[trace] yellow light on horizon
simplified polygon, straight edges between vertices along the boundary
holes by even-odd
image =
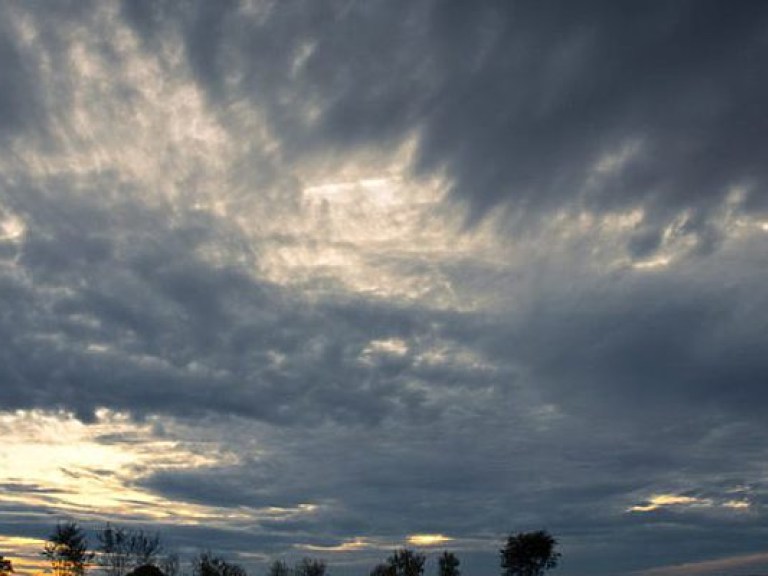
[[[442,534],[412,534],[407,537],[407,542],[412,545],[417,546],[433,546],[442,544],[454,540],[452,538]]]
[[[2,556],[11,561],[14,569],[13,574],[18,576],[35,574],[35,575],[43,573],[51,564],[41,558],[39,552],[42,548],[44,544],[44,540],[34,538],[17,536],[0,536],[0,549],[3,553]]]

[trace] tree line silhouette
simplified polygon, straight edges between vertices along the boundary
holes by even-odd
[[[249,576],[243,567],[209,551],[201,552],[191,560],[188,571],[183,573],[178,554],[165,552],[159,533],[141,529],[116,527],[109,523],[97,531],[97,546],[91,551],[85,530],[73,521],[58,524],[44,545],[42,555],[50,562],[53,576],[84,576],[89,568],[96,567],[106,576]],[[555,538],[545,530],[509,534],[500,550],[501,576],[543,576],[547,571],[556,567],[560,558]],[[396,549],[385,561],[374,566],[368,576],[424,576],[426,556],[409,548]],[[305,557],[292,566],[281,560],[275,560],[268,567],[266,576],[327,576],[328,565],[321,559]],[[446,551],[439,556],[437,576],[462,576],[460,559],[452,552]],[[10,561],[0,556],[0,576],[9,576],[13,571]]]

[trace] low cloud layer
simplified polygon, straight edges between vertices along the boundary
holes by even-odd
[[[496,574],[499,540],[510,531],[549,528],[562,544],[564,574],[703,574],[718,569],[763,570],[766,508],[764,392],[768,215],[765,208],[765,80],[759,69],[768,49],[768,8],[758,3],[489,3],[471,8],[446,2],[129,2],[3,5],[0,32],[0,393],[4,436],[0,544],[28,561],[57,517],[157,526],[184,553],[209,545],[258,572],[269,558],[321,554],[341,573],[364,573],[395,546],[440,544],[458,550],[468,573]]]

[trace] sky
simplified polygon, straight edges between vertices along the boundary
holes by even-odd
[[[648,1],[256,0],[0,0],[0,549],[22,575],[42,571],[41,544],[59,520],[76,520],[91,533],[105,522],[160,531],[167,548],[188,557],[207,548],[259,575],[273,558],[322,557],[337,576],[364,575],[399,546],[427,553],[429,576],[442,549],[456,552],[466,576],[498,575],[498,548],[509,533],[546,529],[558,539],[561,576],[731,576],[768,573],[768,289],[768,2],[693,0]]]

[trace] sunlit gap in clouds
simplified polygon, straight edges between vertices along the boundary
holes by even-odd
[[[470,304],[453,293],[450,281],[441,271],[442,266],[477,253],[482,245],[475,236],[459,234],[460,220],[444,208],[448,183],[441,177],[417,177],[410,172],[411,157],[418,138],[414,136],[394,151],[381,150],[351,155],[334,166],[324,165],[321,171],[310,163],[298,167],[300,179],[303,184],[298,212],[285,217],[281,238],[291,237],[291,241],[267,242],[268,249],[260,260],[262,274],[276,283],[300,287],[309,293],[342,289],[354,294],[429,304],[433,307],[460,309]]]
[[[292,508],[261,508],[208,506],[161,496],[140,486],[140,479],[161,471],[188,470],[233,464],[238,458],[215,443],[186,442],[164,438],[163,426],[172,424],[151,416],[143,423],[134,422],[126,415],[106,410],[97,410],[95,423],[84,424],[69,414],[61,412],[21,411],[0,414],[0,483],[4,488],[0,501],[9,511],[4,513],[5,522],[23,522],[27,519],[44,517],[43,524],[54,525],[59,518],[78,518],[89,529],[107,522],[150,524],[162,530],[162,526],[199,526],[228,528],[252,525],[262,518],[288,518],[313,513],[317,507],[307,504]],[[37,571],[41,566],[38,558],[43,542],[37,538],[4,536],[0,541],[4,553],[14,557],[21,572]]]
[[[22,574],[34,574],[43,573],[50,568],[50,563],[40,557],[40,551],[44,548],[44,539],[0,535],[0,548],[6,557],[12,557],[14,572]]]
[[[409,544],[416,546],[436,546],[446,544],[454,539],[450,537],[442,534],[413,534],[408,536],[407,540]]]
[[[656,511],[664,508],[691,509],[745,513],[750,510],[750,502],[747,498],[748,490],[731,490],[717,498],[692,496],[672,494],[655,494],[642,504],[630,506],[626,511],[632,513],[644,513]],[[741,494],[741,498],[733,498],[734,494]]]
[[[133,185],[140,183],[145,201],[191,193],[188,183],[191,176],[221,174],[223,152],[228,152],[225,134],[211,116],[204,112],[203,96],[191,80],[181,61],[174,39],[170,39],[151,54],[141,49],[135,33],[119,20],[117,4],[100,3],[92,16],[95,24],[111,31],[105,38],[92,36],[85,30],[64,25],[57,31],[63,42],[63,52],[55,53],[31,48],[44,46],[32,21],[22,20],[30,56],[36,59],[44,83],[57,89],[49,94],[46,108],[54,115],[53,130],[54,145],[39,147],[32,136],[17,145],[18,157],[3,161],[3,171],[12,174],[20,169],[28,175],[43,178],[56,175],[85,176],[114,171],[123,182]],[[66,95],[71,99],[72,108],[61,107],[54,98]],[[100,48],[106,40],[117,57],[111,58]],[[64,69],[57,69],[54,59],[60,59]],[[196,188],[209,183],[197,181]],[[130,86],[130,99],[125,95]]]
[[[11,486],[15,484],[33,486],[37,489],[29,494],[8,492],[0,497],[4,501],[42,507],[66,514],[83,514],[93,516],[127,515],[135,519],[153,520],[172,517],[192,521],[197,517],[206,518],[210,516],[204,507],[186,506],[166,501],[131,485],[139,475],[155,470],[208,466],[219,461],[211,456],[189,451],[175,441],[159,439],[154,435],[152,423],[135,424],[127,416],[99,409],[96,423],[84,424],[67,413],[49,413],[37,411],[21,411],[0,415],[4,441],[0,449],[3,463],[1,480]]]
[[[210,216],[222,229],[195,249],[200,258],[214,265],[241,267],[260,279],[303,290],[306,295],[345,292],[457,310],[477,310],[501,293],[486,282],[486,290],[461,290],[446,269],[468,261],[487,264],[490,270],[516,272],[517,266],[538,258],[546,245],[548,260],[582,240],[592,239],[591,264],[614,270],[630,267],[640,273],[666,270],[694,246],[683,216],[662,232],[659,249],[652,258],[627,256],[618,247],[644,223],[641,209],[598,215],[582,210],[569,210],[543,223],[532,237],[504,241],[493,232],[504,225],[505,211],[492,212],[483,224],[470,231],[463,224],[462,205],[447,198],[453,182],[445,173],[414,174],[412,167],[421,136],[417,129],[399,142],[331,154],[320,151],[291,156],[258,102],[234,98],[218,108],[208,101],[181,51],[181,39],[171,33],[159,39],[152,52],[142,48],[136,32],[121,19],[116,5],[104,3],[91,16],[92,24],[110,32],[103,38],[95,38],[83,28],[63,24],[59,29],[61,53],[36,49],[43,39],[35,21],[21,14],[16,23],[22,43],[40,71],[42,84],[54,87],[45,103],[52,118],[50,129],[53,143],[43,147],[31,135],[18,140],[14,156],[0,159],[1,170],[10,180],[22,176],[44,182],[63,177],[72,181],[71,192],[97,205],[107,205],[117,218],[132,203],[157,209],[171,228],[188,226],[197,212]],[[642,138],[631,137],[595,158],[587,188],[615,176],[647,152]],[[22,242],[26,226],[22,216],[0,207],[0,242]],[[723,213],[722,226],[731,234],[735,216]],[[296,54],[301,67],[313,49],[309,45]],[[56,106],[56,94],[70,99],[72,108]],[[101,45],[106,41],[117,56],[109,59]],[[289,95],[302,104],[299,94]]]
[[[26,227],[22,219],[16,215],[6,211],[2,211],[0,214],[0,242],[8,242],[13,243],[20,242],[24,234]]]
[[[44,84],[54,86],[72,100],[72,108],[59,107],[53,97],[46,104],[53,117],[51,135],[55,144],[41,147],[33,135],[18,141],[15,158],[0,159],[0,167],[7,176],[18,174],[44,182],[63,177],[71,181],[73,194],[96,205],[110,205],[117,216],[134,202],[162,213],[171,227],[187,226],[196,212],[211,216],[223,227],[216,241],[197,246],[199,257],[214,265],[239,265],[262,279],[316,293],[340,289],[356,294],[432,303],[435,307],[466,308],[472,304],[456,295],[440,267],[483,252],[483,243],[460,231],[460,217],[445,209],[444,200],[449,183],[444,175],[416,176],[410,171],[419,136],[416,132],[392,147],[371,147],[332,157],[322,154],[291,157],[282,150],[283,143],[272,131],[263,109],[252,102],[233,100],[224,109],[210,106],[179,51],[180,38],[165,36],[151,52],[143,49],[135,31],[122,21],[115,4],[100,4],[92,16],[94,24],[111,32],[98,40],[79,28],[61,25],[62,53],[33,50],[42,41],[34,20],[19,18],[25,45],[37,62]],[[2,239],[15,239],[24,232],[24,221],[10,213],[2,219]],[[107,42],[117,56],[111,59],[98,43]],[[103,183],[92,190],[92,180]]]

